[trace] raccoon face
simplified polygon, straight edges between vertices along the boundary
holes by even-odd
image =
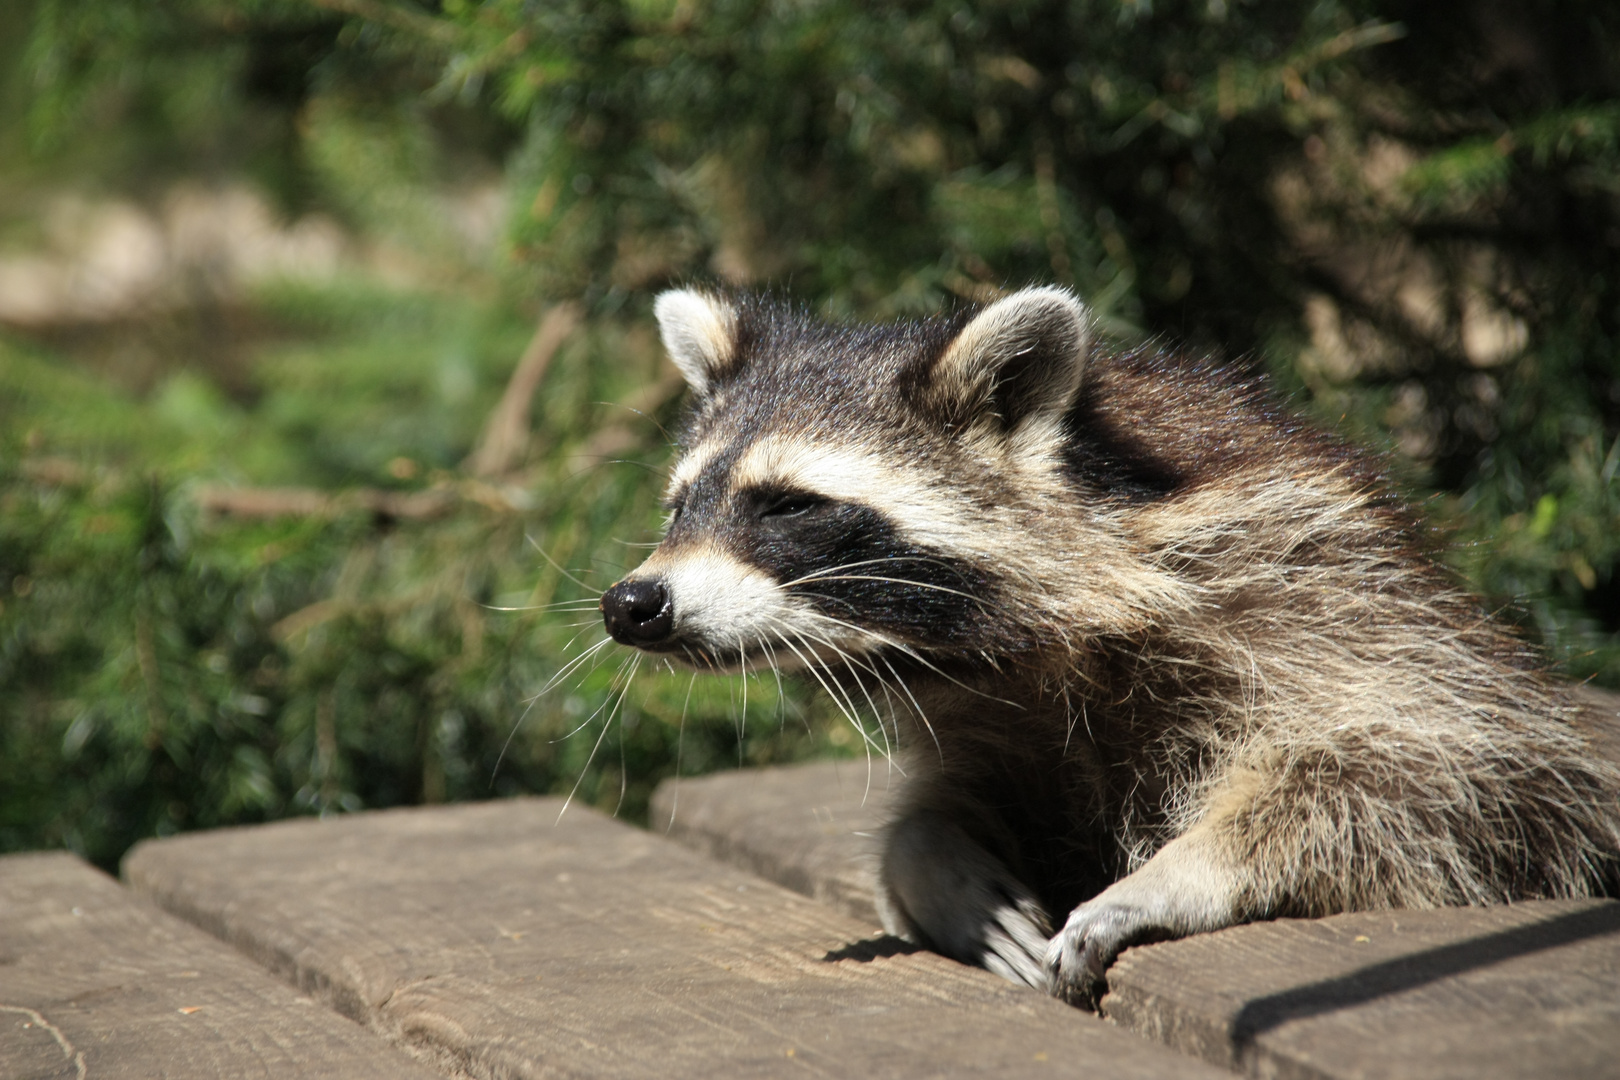
[[[968,316],[881,327],[830,327],[768,302],[730,299],[689,290],[665,292],[655,305],[664,344],[692,388],[692,413],[666,494],[667,535],[646,562],[602,595],[606,630],[620,642],[712,669],[824,667],[884,654],[982,655],[1017,648],[1028,632],[1018,614],[1019,548],[1027,545],[1028,518],[1050,504],[1060,467],[1063,416],[1077,393],[1090,339],[1085,311],[1069,293],[1050,288],[1025,290]]]

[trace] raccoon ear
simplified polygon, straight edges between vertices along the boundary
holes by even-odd
[[[954,427],[993,417],[1003,430],[1011,431],[1032,416],[1065,412],[1077,394],[1091,341],[1090,318],[1083,304],[1069,291],[1054,287],[1027,288],[990,304],[967,323],[926,372],[922,401]]]
[[[695,394],[702,395],[722,376],[735,357],[737,316],[735,308],[723,297],[690,289],[664,291],[655,301],[654,310],[663,343],[671,358]]]

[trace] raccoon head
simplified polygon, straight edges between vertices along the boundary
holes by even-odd
[[[944,318],[883,326],[828,326],[778,303],[684,290],[665,292],[655,304],[663,342],[691,388],[691,411],[665,497],[667,533],[651,557],[601,597],[605,628],[620,642],[710,668],[825,666],[879,654],[990,659],[1032,647],[1051,615],[1034,537],[1075,503],[1062,475],[1065,418],[1079,390],[1092,336],[1085,307],[1061,288],[1030,288],[982,308]]]

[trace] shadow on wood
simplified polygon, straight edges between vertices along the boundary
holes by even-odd
[[[1549,920],[1460,941],[1365,967],[1344,975],[1250,1000],[1240,1010],[1231,1025],[1232,1042],[1237,1053],[1244,1054],[1257,1037],[1290,1021],[1315,1016],[1400,993],[1510,959],[1608,935],[1620,935],[1620,904],[1604,904],[1556,916]]]

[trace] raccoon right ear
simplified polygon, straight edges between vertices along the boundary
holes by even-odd
[[[692,289],[664,291],[655,302],[654,309],[664,347],[694,393],[700,395],[706,393],[723,374],[735,358],[736,348],[737,313],[734,307],[722,297]]]
[[[986,420],[996,421],[1008,433],[1033,416],[1065,412],[1078,392],[1091,341],[1090,317],[1074,294],[1057,287],[1028,288],[993,302],[969,321],[926,371],[921,388],[922,403],[955,428]]]

